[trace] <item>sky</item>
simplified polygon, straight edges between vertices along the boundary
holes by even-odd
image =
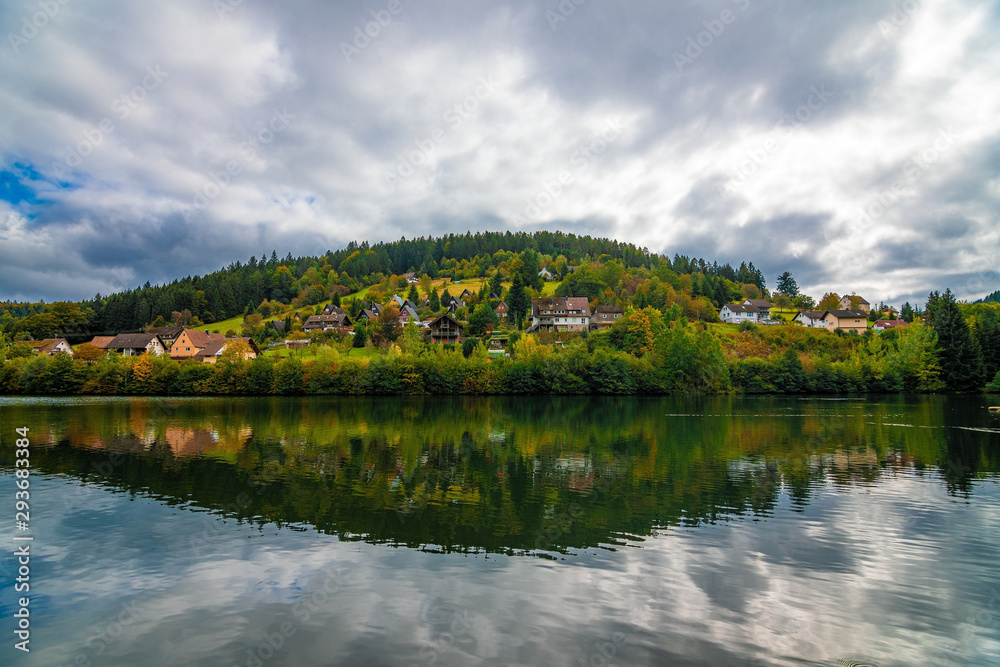
[[[261,253],[316,255],[356,240],[381,241],[482,230],[557,230],[619,239],[671,256],[678,253],[724,262],[754,261],[773,289],[779,272],[791,271],[806,294],[857,293],[874,303],[924,302],[929,291],[949,289],[969,300],[1000,288],[1000,3],[963,0],[791,2],[753,0],[647,1],[548,0],[479,3],[429,0],[379,0],[355,3],[200,0],[142,3],[113,0],[11,0],[0,9],[0,300],[71,300],[215,270]]]

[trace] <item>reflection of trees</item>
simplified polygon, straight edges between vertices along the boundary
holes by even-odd
[[[961,414],[962,404],[947,398],[924,398],[908,406],[902,397],[871,404],[778,399],[686,398],[460,398],[267,399],[170,401],[137,401],[4,408],[5,422],[31,424],[33,442],[53,444],[32,453],[35,470],[87,478],[119,488],[224,511],[238,506],[241,518],[308,524],[343,537],[451,550],[479,549],[496,552],[582,547],[615,543],[622,535],[647,536],[657,527],[701,524],[744,514],[766,516],[773,511],[783,488],[801,508],[818,485],[874,484],[901,469],[938,468],[952,493],[970,494],[975,478],[998,471],[996,447],[988,447],[990,435],[946,427],[945,415]],[[2,463],[11,466],[14,444],[3,436]],[[122,465],[102,465],[111,451],[125,455]]]

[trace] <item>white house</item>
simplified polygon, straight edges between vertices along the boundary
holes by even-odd
[[[725,304],[720,311],[720,320],[726,323],[739,324],[747,321],[757,323],[761,321],[761,313],[757,306],[741,304]]]
[[[807,327],[820,328],[824,327],[823,321],[826,311],[801,311],[795,316],[795,321],[802,325]]]

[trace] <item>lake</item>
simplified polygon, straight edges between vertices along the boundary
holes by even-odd
[[[0,663],[43,665],[681,665],[1000,665],[1000,419],[985,409],[997,396],[879,398],[574,398],[565,397],[357,398],[0,398],[0,496],[6,504],[0,520],[4,535],[14,536],[14,428],[31,428],[31,655],[13,649],[16,559],[4,548]]]

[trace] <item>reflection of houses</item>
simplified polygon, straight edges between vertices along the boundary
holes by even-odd
[[[859,296],[851,294],[841,297],[839,304],[839,309],[843,310],[860,311],[865,313],[869,313],[871,309],[869,302]]]
[[[434,344],[439,343],[457,343],[461,335],[461,324],[447,313],[437,318],[429,323],[430,335],[430,342]]]
[[[350,318],[346,313],[332,313],[330,314],[318,315],[310,316],[303,325],[302,330],[307,332],[310,331],[333,331],[339,329],[343,329],[352,325]]]
[[[720,310],[719,318],[723,322],[733,324],[740,324],[744,322],[758,323],[761,319],[761,313],[757,306],[741,304],[726,304]]]
[[[624,312],[622,307],[614,305],[598,305],[595,309],[590,321],[590,331],[602,331],[611,327],[615,321],[622,317]]]
[[[192,456],[215,449],[217,443],[214,433],[206,429],[197,429],[177,427],[168,427],[165,431],[164,438],[172,453],[177,456]]]
[[[569,331],[583,331],[588,330],[591,316],[590,306],[587,297],[548,297],[532,299],[532,324],[528,331],[546,330]]]
[[[231,338],[220,341],[213,341],[194,358],[207,363],[216,363],[221,355],[226,351],[226,348],[236,342],[242,342],[248,345],[249,351],[243,354],[245,360],[251,360],[263,354],[256,342],[251,338],[242,337],[244,338]]]
[[[51,356],[59,352],[64,352],[72,356],[74,351],[67,340],[61,339],[46,339],[39,341],[24,341],[30,346],[36,354],[43,354]]]
[[[125,356],[137,356],[146,353],[160,355],[165,353],[166,349],[162,342],[156,334],[120,334],[107,344],[105,348],[109,351],[119,353]]]
[[[226,339],[224,335],[185,328],[177,338],[174,343],[170,348],[170,353],[171,357],[176,359],[187,358],[192,358],[198,355],[211,344],[219,342],[224,343]]]

